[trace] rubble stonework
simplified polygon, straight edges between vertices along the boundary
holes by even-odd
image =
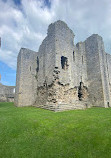
[[[49,25],[47,35],[40,46],[38,52],[22,48],[18,56],[16,85],[15,102],[15,106],[34,106],[56,111],[59,111],[71,109],[82,109],[94,106],[107,107],[111,106],[110,98],[111,94],[111,69],[110,71],[111,63],[111,55],[107,54],[104,49],[104,44],[102,38],[98,34],[94,34],[88,38],[83,42],[80,42],[74,45],[74,34],[72,30],[64,22],[60,20],[56,22]]]

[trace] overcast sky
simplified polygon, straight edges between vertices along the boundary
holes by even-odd
[[[0,36],[2,40],[1,42],[0,55],[0,73],[2,77],[1,83],[9,85],[15,85],[16,75],[16,68],[17,56],[21,47],[25,47],[33,50],[38,51],[39,46],[47,33],[47,29],[49,24],[57,20],[64,20],[73,31],[75,35],[75,44],[80,41],[84,41],[87,37],[94,33],[96,33],[102,36],[105,44],[105,48],[106,52],[111,53],[111,0],[20,0],[0,0]]]

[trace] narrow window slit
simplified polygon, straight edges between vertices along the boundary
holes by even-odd
[[[37,68],[36,70],[38,73],[39,69],[39,58],[37,56]]]
[[[75,61],[75,52],[73,50],[73,61]]]
[[[82,57],[82,65],[83,63],[83,55]]]

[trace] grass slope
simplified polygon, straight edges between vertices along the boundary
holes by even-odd
[[[15,107],[12,103],[0,103],[0,158],[111,158],[111,109],[95,108],[84,110],[67,111],[63,112],[56,113],[46,110],[36,108],[32,107],[25,107],[19,108]]]

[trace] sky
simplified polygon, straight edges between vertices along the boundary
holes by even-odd
[[[105,46],[105,51],[111,54],[111,0],[0,0],[0,35],[1,39],[0,58],[0,65],[1,83],[7,85],[15,85],[16,81],[16,76],[17,56],[21,47],[28,48],[35,51],[38,51],[40,44],[47,34],[47,29],[49,24],[54,22],[58,20],[62,20],[67,23],[69,27],[74,31],[75,37],[74,42],[75,44],[80,41],[84,41],[88,37],[93,34],[98,34],[103,37],[103,39]]]

